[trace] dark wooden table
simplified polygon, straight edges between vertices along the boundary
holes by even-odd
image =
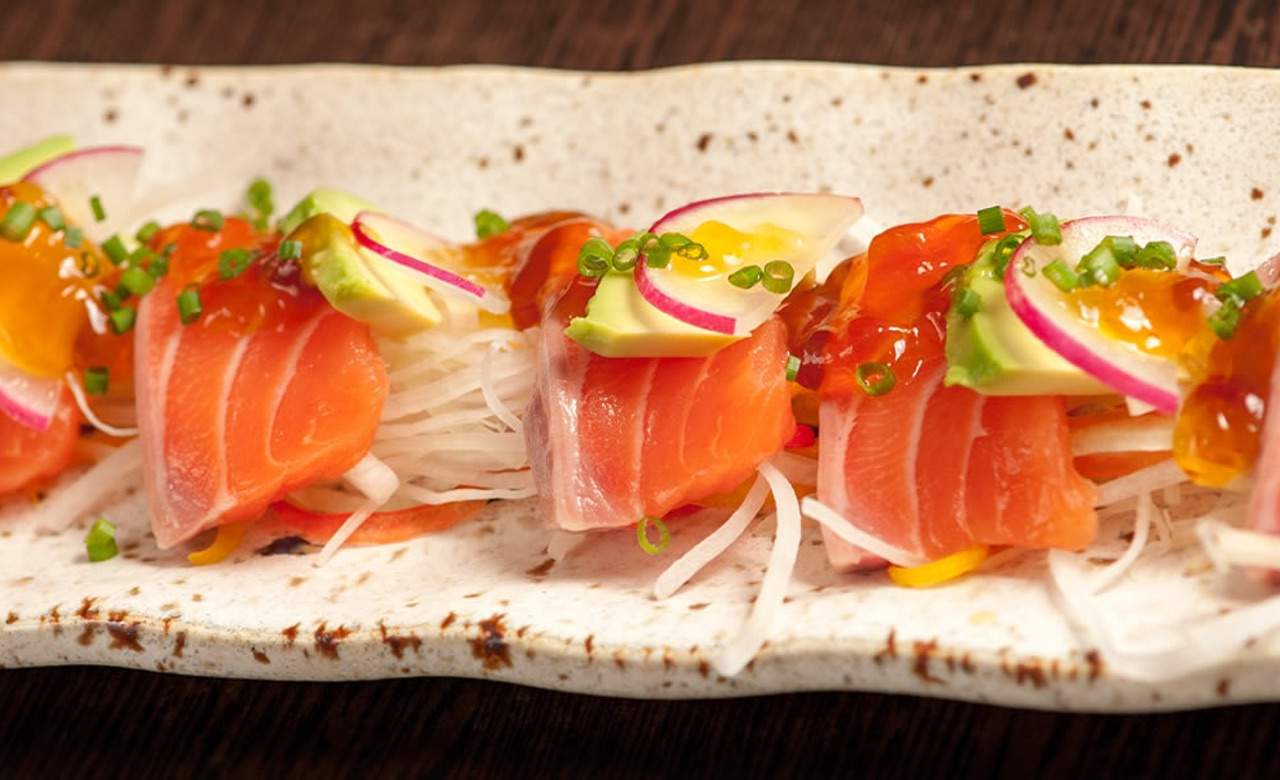
[[[346,684],[268,683],[180,678],[106,668],[0,671],[0,777],[79,773],[306,775],[383,770],[399,774],[750,775],[861,773],[876,775],[993,774],[1016,777],[1070,774],[1280,776],[1280,706],[1252,706],[1189,714],[1121,717],[1049,714],[883,695],[805,694],[733,701],[656,703],[573,696],[474,681],[414,680]],[[428,1],[314,0],[304,3],[202,0],[45,1],[0,3],[0,60],[133,61],[184,64],[270,64],[327,60],[417,65],[484,62],[591,69],[645,68],[716,59],[791,58],[934,66],[1014,61],[1107,62],[1184,62],[1280,66],[1280,4],[1265,2],[1054,0],[1050,2],[927,3],[908,0],[813,2],[778,0],[587,0],[432,3]]]

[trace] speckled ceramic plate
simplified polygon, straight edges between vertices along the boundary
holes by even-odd
[[[320,182],[361,192],[443,234],[463,237],[478,206],[514,213],[556,206],[588,209],[638,225],[680,202],[735,190],[828,190],[861,195],[872,217],[884,224],[1000,202],[1045,204],[1061,214],[1131,211],[1175,222],[1202,236],[1202,252],[1256,260],[1270,247],[1280,184],[1280,73],[1229,69],[1018,66],[925,71],[782,63],[718,65],[619,75],[484,68],[401,70],[346,67],[211,69],[1,65],[0,149],[56,132],[74,132],[82,142],[135,142],[148,148],[146,177],[171,203],[168,216],[187,217],[193,205],[231,205],[252,175],[266,174],[279,185],[281,203]],[[389,547],[347,550],[323,569],[306,557],[244,555],[219,567],[191,568],[180,556],[153,549],[136,495],[108,512],[120,525],[125,555],[106,564],[86,562],[79,528],[50,534],[13,515],[0,520],[0,665],[109,664],[188,674],[289,679],[342,679],[416,675],[477,676],[574,691],[646,697],[699,697],[813,689],[898,691],[1047,708],[1123,710],[1189,707],[1280,696],[1280,647],[1259,641],[1248,659],[1174,683],[1146,684],[1111,672],[1057,608],[1036,554],[938,591],[909,591],[890,586],[882,576],[837,576],[827,570],[818,535],[808,528],[781,631],[746,672],[731,680],[712,673],[706,655],[742,622],[761,576],[771,536],[758,529],[669,602],[654,602],[647,591],[666,559],[643,555],[630,532],[596,537],[558,565],[546,555],[547,536],[534,505],[511,505],[447,533]],[[1193,544],[1174,544],[1145,558],[1115,593],[1154,614],[1177,608],[1212,609],[1248,597],[1213,580]],[[691,546],[715,519],[678,526],[670,555]],[[1115,556],[1124,525],[1106,524],[1097,557]]]

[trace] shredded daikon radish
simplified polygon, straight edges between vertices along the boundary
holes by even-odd
[[[907,568],[926,564],[927,560],[885,542],[859,529],[834,510],[810,495],[804,498],[801,504],[803,514],[819,523],[845,541],[894,565]]]
[[[1128,396],[1124,398],[1129,414],[1133,417],[1139,417],[1150,413],[1156,410],[1154,406],[1138,399]]]
[[[654,597],[660,600],[670,597],[708,564],[717,558],[737,540],[757,515],[763,505],[770,486],[764,477],[759,476],[739,507],[730,515],[728,519],[669,566],[656,580],[654,586]]]
[[[1138,470],[1100,485],[1097,492],[1097,506],[1104,507],[1120,501],[1156,491],[1168,486],[1185,482],[1187,477],[1173,460],[1168,460]]]
[[[760,474],[767,482],[777,508],[775,536],[763,580],[755,602],[740,632],[724,647],[711,658],[712,665],[722,675],[733,676],[742,670],[758,652],[773,632],[780,619],[786,593],[791,580],[799,549],[801,537],[801,514],[794,489],[782,474],[767,461],[759,467]]]
[[[576,533],[557,530],[551,532],[546,551],[549,557],[558,563],[564,560],[578,548],[588,539],[589,535],[585,533]]]
[[[492,381],[492,367],[493,357],[497,348],[497,344],[490,344],[481,365],[481,390],[487,407],[513,431],[520,433],[524,430],[521,420],[506,406],[498,395]]]
[[[142,446],[136,439],[120,447],[76,478],[68,485],[61,487],[31,511],[42,519],[41,525],[63,527],[75,522],[104,503],[106,499],[134,485],[140,485],[142,474]]]
[[[348,517],[321,550],[316,565],[320,566],[326,564],[333,556],[370,516],[386,503],[396,492],[399,486],[399,480],[394,471],[371,454],[366,454],[357,464],[344,475],[344,480],[367,497],[368,501]]]
[[[1075,431],[1071,437],[1071,454],[1076,457],[1088,455],[1123,452],[1164,452],[1172,449],[1173,421],[1170,417],[1154,415],[1119,420],[1112,423],[1093,425]]]
[[[485,489],[459,488],[443,491],[435,491],[415,485],[408,484],[400,486],[400,493],[417,500],[424,504],[437,505],[461,501],[484,500],[515,500],[533,497],[537,494],[536,488],[514,489],[503,489],[499,488]]]
[[[1196,533],[1204,549],[1219,571],[1225,571],[1232,567],[1255,568],[1280,571],[1280,536],[1237,528],[1217,520],[1207,519],[1197,523]]]
[[[1109,669],[1141,682],[1164,682],[1205,670],[1238,656],[1258,638],[1280,627],[1280,595],[1223,613],[1217,611],[1197,619],[1156,626],[1142,624],[1139,637],[1125,635],[1125,619],[1094,593],[1093,586],[1084,571],[1079,556],[1059,550],[1049,552],[1049,571],[1053,583],[1071,617],[1089,632]]]
[[[817,482],[817,460],[790,452],[783,451],[776,454],[771,460],[775,467],[794,485],[814,486]]]
[[[1115,583],[1135,562],[1145,547],[1149,536],[1154,508],[1149,494],[1142,494],[1138,499],[1135,524],[1131,541],[1122,556],[1094,575],[1092,579],[1094,593],[1100,593]]]
[[[121,438],[131,438],[138,435],[138,429],[134,427],[118,427],[107,423],[99,418],[90,405],[78,378],[74,372],[67,372],[65,380],[83,416],[92,426],[108,435]]]

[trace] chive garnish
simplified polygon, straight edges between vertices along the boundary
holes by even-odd
[[[1134,256],[1132,262],[1134,267],[1158,270],[1173,270],[1177,264],[1176,254],[1172,245],[1164,241],[1152,241],[1143,246]]]
[[[1069,292],[1080,286],[1080,276],[1061,259],[1057,259],[1045,266],[1042,274],[1051,281],[1061,292]]]
[[[97,194],[90,197],[90,207],[95,220],[99,222],[105,221],[107,215],[101,199]]]
[[[1002,232],[1006,229],[1005,217],[1003,210],[1000,206],[991,206],[986,208],[981,209],[977,212],[978,224],[981,234],[985,235]]]
[[[220,252],[218,260],[219,278],[224,281],[233,279],[244,273],[250,265],[253,259],[253,255],[249,250],[241,248],[234,248]]]
[[[508,221],[496,212],[485,208],[474,215],[475,230],[478,239],[483,240],[507,231],[510,227]]]
[[[63,240],[66,248],[77,249],[83,244],[83,232],[81,228],[75,226],[71,226],[66,229]]]
[[[1116,262],[1122,268],[1129,268],[1134,267],[1136,257],[1139,251],[1138,245],[1132,236],[1107,235],[1099,245],[1104,246],[1110,251]]]
[[[1265,290],[1255,271],[1251,271],[1219,286],[1216,293],[1220,299],[1237,298],[1241,303],[1249,301],[1263,294]]]
[[[578,269],[580,274],[586,277],[593,278],[603,276],[609,269],[614,253],[612,247],[602,239],[597,237],[588,239],[580,249],[578,261]]]
[[[959,287],[955,292],[953,305],[956,312],[966,319],[971,317],[980,311],[981,307],[981,296],[968,287]]]
[[[1032,236],[1037,243],[1043,245],[1057,245],[1061,243],[1062,237],[1059,219],[1053,213],[1038,213],[1029,206],[1019,211],[1028,224]]]
[[[616,271],[623,272],[633,269],[639,258],[639,244],[637,239],[633,237],[620,243],[613,253],[611,261],[612,268]]]
[[[129,257],[129,253],[124,244],[118,235],[112,235],[102,244],[102,248],[112,263],[118,266],[124,263]]]
[[[168,257],[163,255],[153,258],[147,266],[147,272],[152,278],[157,280],[166,276],[169,270],[169,261]]]
[[[91,562],[100,562],[113,558],[118,554],[118,550],[115,536],[117,527],[103,517],[94,522],[85,537],[86,554]]]
[[[142,244],[148,244],[161,229],[160,225],[154,221],[148,221],[138,230],[135,236],[138,242]]]
[[[300,258],[302,254],[303,246],[302,242],[297,240],[288,240],[282,242],[279,246],[278,251],[278,255],[281,260],[295,260]]]
[[[896,383],[896,379],[890,366],[881,362],[867,362],[859,365],[856,370],[855,377],[860,388],[869,396],[879,396],[888,393]]]
[[[0,233],[5,239],[16,242],[25,240],[36,219],[36,210],[31,204],[21,201],[13,203],[0,221]]]
[[[38,218],[53,231],[58,231],[63,230],[66,226],[65,218],[60,210],[55,206],[48,206],[39,210],[37,214]]]
[[[670,545],[671,535],[669,530],[661,518],[650,516],[645,516],[638,522],[636,527],[637,539],[640,546],[647,554],[652,555],[660,554]],[[656,544],[651,541],[648,534],[648,529],[651,525],[659,532],[659,539]]]
[[[1228,340],[1234,336],[1239,325],[1241,314],[1240,302],[1234,297],[1223,300],[1222,304],[1208,319],[1208,325],[1219,339]]]
[[[269,181],[263,178],[257,178],[251,182],[246,192],[246,199],[250,206],[256,213],[254,220],[255,229],[263,232],[267,230],[270,218],[274,212],[273,189]]]
[[[118,292],[112,291],[103,291],[100,295],[100,301],[104,310],[109,313],[114,311],[120,308],[122,302],[121,297]]]
[[[760,282],[763,276],[763,272],[758,266],[752,265],[748,265],[740,268],[735,271],[728,276],[728,281],[733,285],[742,289],[750,289]]]
[[[1222,267],[1226,265],[1226,260],[1225,256],[1218,256],[1214,257],[1198,259],[1195,261],[1203,265],[1216,266]]]
[[[107,368],[103,367],[90,367],[85,371],[83,383],[84,388],[87,394],[97,396],[101,396],[107,393],[109,385],[109,372]]]
[[[789,355],[786,367],[786,378],[788,382],[794,382],[801,366],[801,360],[799,356],[793,355]]]
[[[203,209],[196,212],[191,222],[192,227],[210,232],[216,232],[221,230],[226,222],[221,212],[213,209]]]
[[[786,294],[790,292],[794,279],[794,267],[786,261],[775,260],[765,264],[762,270],[762,283],[765,289],[776,294]]]
[[[1112,250],[1105,240],[1081,259],[1077,269],[1081,276],[1083,281],[1090,285],[1095,284],[1107,287],[1114,283],[1119,277],[1121,268]]]
[[[202,313],[202,305],[198,289],[193,285],[184,289],[177,297],[177,306],[182,324],[189,325],[198,320]]]
[[[121,273],[120,286],[133,295],[141,297],[147,294],[154,287],[155,279],[148,271],[139,266],[132,266]]]
[[[115,334],[122,335],[132,330],[136,321],[136,310],[132,306],[122,305],[110,312],[108,316],[111,328]]]

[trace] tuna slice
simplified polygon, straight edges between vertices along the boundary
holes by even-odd
[[[660,516],[693,501],[736,488],[793,435],[795,426],[785,374],[787,356],[785,327],[776,318],[761,325],[752,336],[705,358],[605,358],[593,354],[565,336],[552,320],[540,336],[538,382],[525,419],[526,436],[535,478],[549,517],[563,530],[578,531],[627,526],[646,516]]]

